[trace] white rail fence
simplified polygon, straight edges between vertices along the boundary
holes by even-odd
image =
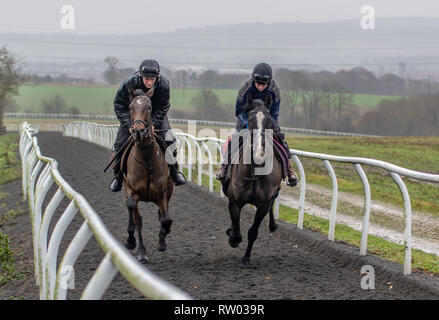
[[[100,299],[113,280],[118,271],[138,290],[146,297],[154,299],[192,299],[189,295],[160,278],[137,261],[128,250],[123,247],[113,236],[85,198],[75,191],[71,187],[62,177],[57,168],[57,162],[53,159],[41,155],[37,140],[32,134],[34,130],[26,122],[21,126],[20,152],[22,163],[22,183],[24,200],[28,199],[32,226],[36,283],[39,287],[40,299],[67,299],[68,280],[74,271],[75,262],[93,235],[105,255],[81,295],[81,299]],[[71,222],[79,211],[84,221],[67,248],[58,265],[57,261],[60,244],[66,230]],[[65,198],[71,201],[56,223],[49,240],[49,227],[58,207]],[[57,190],[44,209],[43,203],[52,185]]]
[[[303,229],[306,188],[306,176],[303,166],[299,157],[309,158],[322,160],[327,170],[332,183],[332,197],[329,218],[329,226],[328,239],[334,241],[336,221],[338,194],[338,187],[336,174],[332,167],[331,162],[348,163],[352,164],[362,183],[364,191],[364,214],[361,232],[360,255],[366,255],[371,204],[371,192],[367,176],[361,165],[366,165],[382,169],[388,172],[400,190],[404,205],[404,231],[403,235],[404,247],[404,274],[411,274],[411,250],[412,246],[411,217],[411,206],[409,193],[401,176],[434,183],[439,183],[439,175],[420,172],[407,169],[379,160],[366,158],[337,156],[290,149],[292,153],[292,159],[298,168],[300,176],[300,186],[298,228]],[[209,191],[213,192],[213,182],[214,176],[213,165],[219,163],[217,154],[222,162],[221,148],[225,140],[212,137],[197,138],[189,134],[183,133],[176,133],[179,143],[179,167],[186,165],[188,172],[188,181],[192,181],[192,169],[196,164],[198,176],[198,185],[202,183],[203,166],[207,165],[207,171],[209,183]],[[80,138],[87,141],[92,142],[111,149],[118,129],[117,125],[109,126],[86,122],[73,122],[64,126],[64,135]],[[279,198],[275,203],[275,218],[279,218]]]
[[[84,120],[92,120],[113,121],[118,122],[116,116],[112,115],[89,115],[59,114],[30,113],[4,113],[4,118],[13,119],[45,119]],[[282,131],[298,134],[308,135],[327,136],[350,137],[377,137],[375,136],[352,133],[316,130],[300,128],[296,128],[282,127]],[[174,119],[173,119],[169,119],[170,123],[187,125],[190,123],[199,126],[220,127],[235,128],[236,124],[237,123],[231,122],[209,121],[205,120]]]

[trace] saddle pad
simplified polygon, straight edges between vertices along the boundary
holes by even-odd
[[[278,141],[276,137],[272,137],[273,141],[274,151],[275,156],[282,162],[283,166],[283,178],[288,177],[289,160],[288,153]],[[231,162],[229,163],[237,163],[238,157],[242,156],[243,148],[247,141],[245,140],[242,145],[238,148],[232,148],[231,153],[231,158],[230,156]],[[222,151],[224,159],[228,159],[227,157],[230,144],[232,137],[231,137],[222,145]],[[230,170],[228,170],[227,175],[227,181],[230,177]]]

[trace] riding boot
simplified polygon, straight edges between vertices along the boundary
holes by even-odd
[[[298,178],[296,173],[292,170],[292,166],[291,165],[290,160],[288,160],[288,171],[286,185],[292,187],[296,186],[298,182]],[[277,135],[278,135],[280,142],[284,148],[287,153],[289,159],[291,159],[291,152],[289,147],[285,139],[284,134],[279,132]]]
[[[121,190],[122,186],[123,178],[122,173],[120,169],[120,161],[121,160],[117,161],[113,168],[114,172],[114,176],[110,183],[109,189],[113,192],[117,192]]]
[[[216,179],[222,182],[224,182],[226,178],[229,164],[225,163],[224,162],[219,170],[219,171],[216,176]]]
[[[284,140],[283,140],[286,150],[288,153],[288,158],[289,156],[288,163],[288,168],[287,185],[292,187],[296,186],[298,182],[298,178],[296,173],[292,170],[292,166],[290,162],[291,157],[291,153],[288,145],[286,141]]]
[[[292,170],[291,165],[292,164],[289,164],[288,173],[287,182],[287,186],[291,186],[292,187],[296,186],[298,182],[298,178],[295,172]]]
[[[187,183],[187,181],[183,173],[178,170],[178,164],[176,161],[174,165],[169,165],[170,169],[170,174],[173,181],[176,186],[183,185]]]

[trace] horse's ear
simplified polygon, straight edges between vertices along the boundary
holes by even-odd
[[[150,98],[153,96],[154,92],[154,87],[153,87],[147,91],[146,94],[147,97]]]
[[[145,95],[145,92],[143,90],[139,89],[129,89],[129,93],[131,98],[135,98],[137,96],[141,95]]]
[[[271,106],[273,101],[272,96],[271,94],[268,94],[266,99],[265,102],[265,106],[268,108],[266,109],[270,109]]]

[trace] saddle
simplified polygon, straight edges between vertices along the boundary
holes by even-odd
[[[282,171],[282,179],[284,179],[288,176],[289,166],[289,162],[288,151],[282,146],[282,142],[276,134],[272,138],[273,140],[274,154],[278,160],[282,163],[283,170]],[[243,149],[246,141],[245,139],[242,144],[239,144],[239,148],[233,148],[229,151],[231,152],[230,157],[231,163],[238,163],[238,157],[241,157],[243,153]],[[225,195],[230,181],[231,170],[227,171],[226,179],[222,182],[223,192]],[[232,138],[231,136],[224,144],[222,147],[222,151],[224,158],[228,156],[228,151],[230,147],[230,142]]]
[[[124,151],[120,153],[120,162],[116,165],[120,165],[121,172],[122,172],[124,176],[126,175],[127,171],[127,162],[128,156],[131,151],[133,146],[134,146],[134,140],[130,139],[132,140],[125,146],[125,150]],[[155,139],[164,153],[168,152],[166,151],[168,147],[168,146],[161,136],[154,133],[154,135]]]

